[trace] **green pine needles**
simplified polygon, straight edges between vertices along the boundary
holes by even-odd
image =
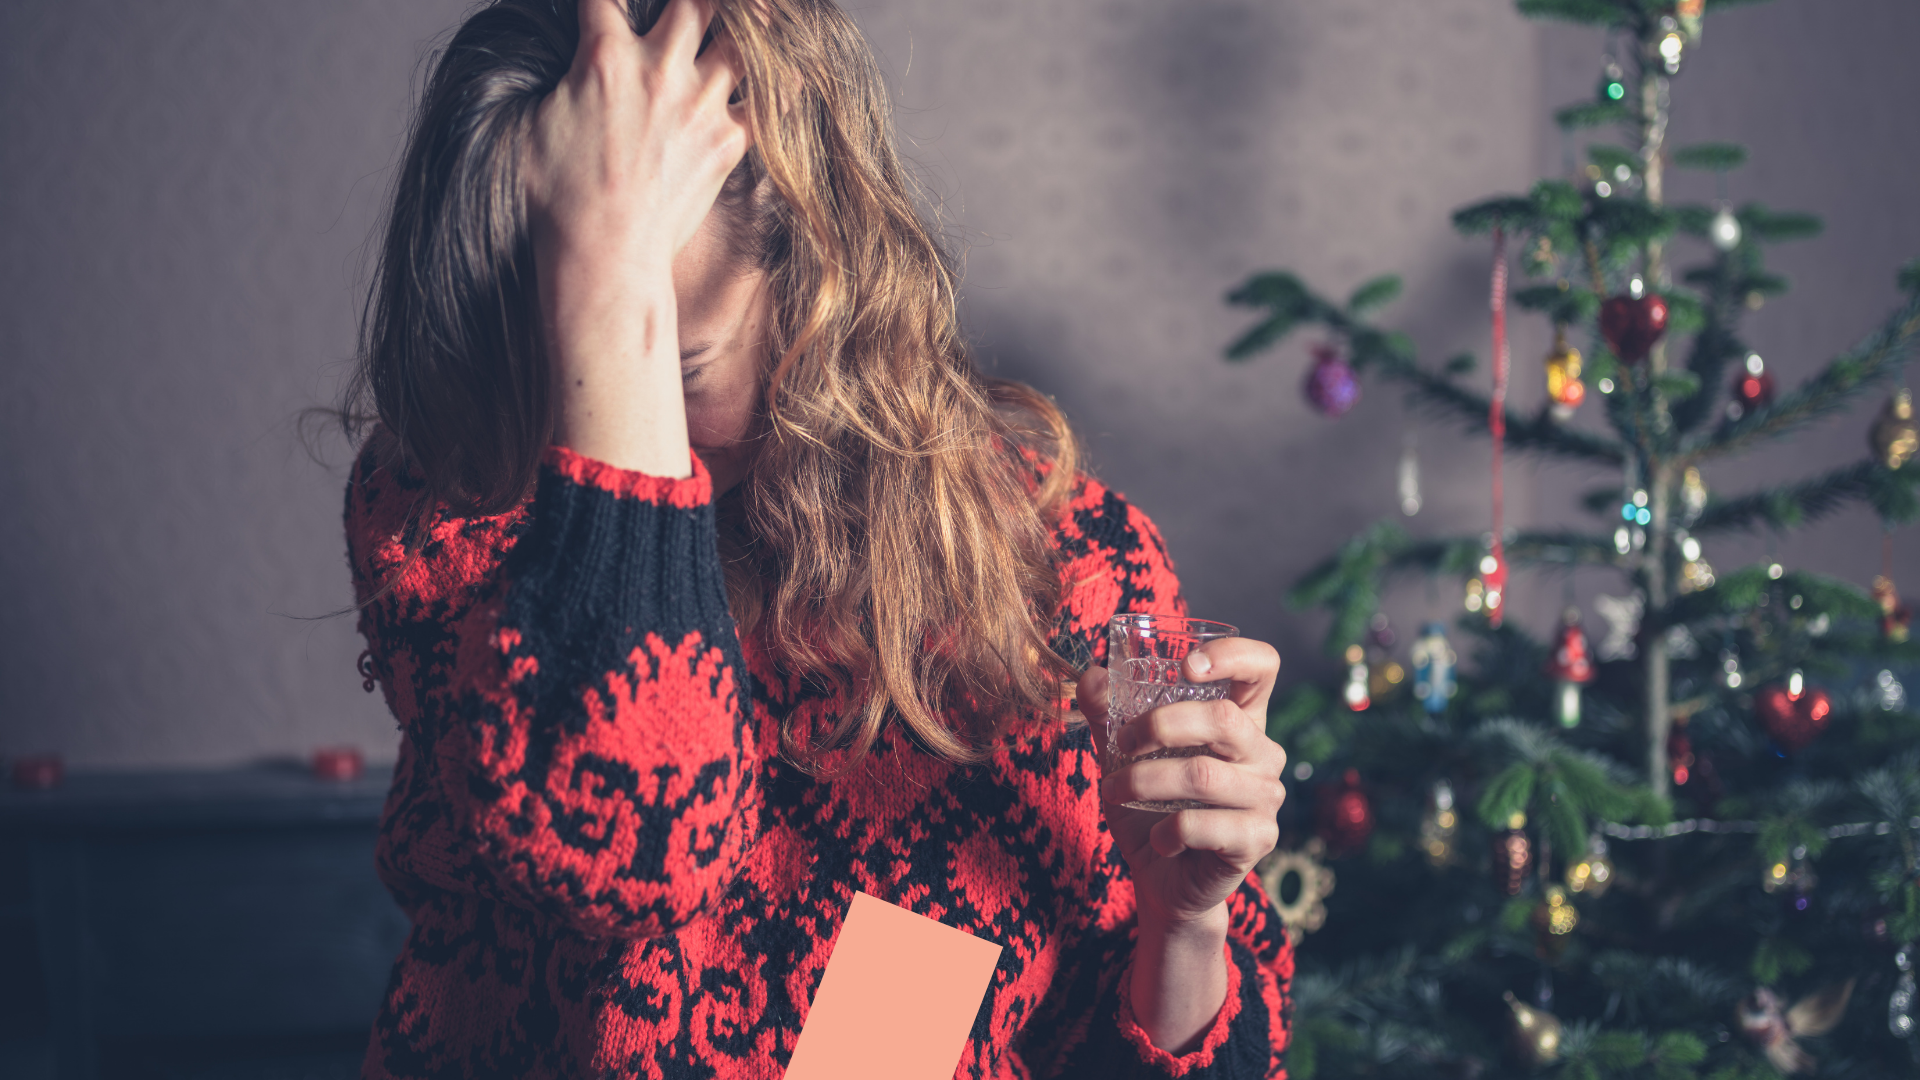
[[[1701,19],[1742,0],[1517,0],[1522,13],[1608,28],[1626,47],[1596,96],[1555,114],[1569,133],[1617,126],[1623,140],[1590,144],[1581,174],[1464,207],[1452,219],[1464,235],[1502,231],[1516,257],[1511,306],[1551,323],[1584,351],[1585,404],[1605,425],[1577,424],[1549,408],[1507,407],[1507,447],[1593,470],[1590,525],[1516,530],[1502,540],[1507,563],[1542,575],[1611,574],[1627,620],[1579,693],[1577,721],[1566,723],[1565,683],[1548,674],[1556,642],[1467,613],[1450,629],[1460,658],[1454,693],[1432,712],[1409,692],[1419,661],[1368,632],[1395,581],[1424,581],[1444,611],[1488,555],[1484,537],[1421,537],[1390,521],[1366,529],[1296,583],[1288,603],[1332,615],[1325,646],[1370,685],[1360,712],[1339,686],[1300,686],[1274,702],[1268,728],[1320,784],[1358,770],[1374,815],[1363,850],[1342,860],[1326,924],[1302,942],[1290,1065],[1294,1077],[1515,1077],[1755,1080],[1807,1069],[1862,1080],[1920,1075],[1920,1037],[1899,1037],[1900,950],[1920,967],[1920,705],[1920,644],[1890,630],[1881,605],[1856,584],[1775,565],[1710,567],[1717,540],[1803,528],[1851,505],[1868,505],[1890,529],[1920,520],[1920,459],[1892,468],[1878,455],[1743,493],[1707,493],[1697,469],[1775,441],[1887,391],[1920,341],[1920,259],[1899,272],[1905,300],[1852,348],[1803,381],[1737,397],[1728,387],[1758,370],[1743,318],[1787,289],[1765,262],[1769,247],[1818,235],[1818,218],[1759,205],[1672,205],[1664,197],[1666,169],[1739,170],[1748,152],[1729,143],[1666,146],[1668,80],[1701,41]],[[1413,341],[1376,320],[1402,290],[1397,276],[1378,276],[1339,301],[1280,270],[1254,274],[1226,298],[1258,316],[1225,356],[1249,362],[1307,327],[1332,335],[1359,376],[1401,386],[1425,417],[1484,434],[1491,404],[1473,356],[1423,362]],[[1666,300],[1666,336],[1643,357],[1616,357],[1598,325],[1608,299],[1648,293]],[[1316,830],[1311,785],[1283,810],[1284,846],[1300,847]],[[1705,254],[1696,264],[1675,265],[1676,250]]]

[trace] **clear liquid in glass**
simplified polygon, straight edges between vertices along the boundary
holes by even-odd
[[[1229,680],[1201,683],[1188,682],[1181,673],[1181,660],[1149,659],[1127,659],[1110,671],[1109,718],[1109,756],[1117,765],[1139,760],[1196,756],[1206,753],[1205,748],[1197,746],[1166,749],[1123,760],[1117,749],[1118,734],[1124,724],[1162,705],[1183,701],[1209,701],[1225,697],[1230,685]],[[1122,803],[1126,807],[1162,812],[1204,808],[1210,804],[1193,800],[1158,801],[1142,800]]]

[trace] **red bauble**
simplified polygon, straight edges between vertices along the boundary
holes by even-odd
[[[1349,854],[1363,847],[1371,834],[1374,822],[1369,798],[1361,785],[1359,773],[1351,768],[1346,770],[1339,782],[1322,786],[1317,795],[1316,833],[1334,856]]]
[[[1516,896],[1523,890],[1526,878],[1533,865],[1533,855],[1530,839],[1523,828],[1513,828],[1496,833],[1493,844],[1493,870],[1495,881],[1508,896]]]
[[[1677,723],[1670,729],[1667,741],[1667,755],[1673,783],[1677,787],[1686,786],[1692,777],[1696,759],[1684,724]]]
[[[1577,612],[1570,611],[1564,621],[1558,645],[1548,662],[1546,670],[1548,677],[1556,681],[1586,683],[1593,679],[1594,671],[1587,639],[1578,622]]]
[[[1663,335],[1668,324],[1669,310],[1666,301],[1657,294],[1648,293],[1638,298],[1624,295],[1609,298],[1602,305],[1599,317],[1600,332],[1617,358],[1628,364],[1638,364],[1646,359],[1651,349]]]
[[[1360,386],[1355,372],[1341,356],[1338,349],[1331,345],[1320,345],[1313,349],[1314,361],[1303,384],[1303,393],[1309,403],[1315,410],[1328,417],[1339,417],[1349,411],[1360,399]]]
[[[1764,688],[1755,695],[1755,709],[1765,730],[1783,750],[1792,753],[1804,748],[1816,738],[1829,722],[1832,710],[1831,699],[1825,689],[1807,688],[1797,697],[1790,694],[1786,686],[1776,684]]]
[[[1759,373],[1743,372],[1735,379],[1730,392],[1732,400],[1740,404],[1744,413],[1769,406],[1774,398],[1775,384],[1771,373],[1763,370]]]

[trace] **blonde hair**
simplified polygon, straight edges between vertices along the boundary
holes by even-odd
[[[955,264],[920,214],[893,143],[890,106],[877,67],[856,25],[829,0],[715,0],[715,32],[731,38],[745,67],[743,91],[756,142],[721,201],[768,277],[773,339],[758,434],[748,475],[720,506],[730,599],[744,635],[761,634],[785,669],[832,684],[847,703],[834,730],[816,738],[783,731],[787,753],[811,769],[841,748],[839,771],[856,763],[895,718],[926,751],[953,762],[978,761],[1017,720],[1055,716],[1071,666],[1048,645],[1061,595],[1050,533],[1075,475],[1077,444],[1057,408],[1028,387],[984,378],[973,365],[958,325]],[[527,498],[553,426],[517,154],[534,109],[568,69],[577,37],[573,0],[499,0],[468,18],[439,57],[409,139],[365,320],[359,387],[436,501],[470,513],[500,513]],[[636,30],[650,29],[665,0],[628,0]]]

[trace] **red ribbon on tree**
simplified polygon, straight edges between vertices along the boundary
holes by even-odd
[[[1508,572],[1503,551],[1503,457],[1505,426],[1505,401],[1510,363],[1506,331],[1506,306],[1508,279],[1504,230],[1498,225],[1493,230],[1493,262],[1490,287],[1492,335],[1493,388],[1489,413],[1489,427],[1492,443],[1491,478],[1492,514],[1492,535],[1490,553],[1483,561],[1481,578],[1485,591],[1485,608],[1490,626],[1499,627],[1505,606],[1504,588]]]

